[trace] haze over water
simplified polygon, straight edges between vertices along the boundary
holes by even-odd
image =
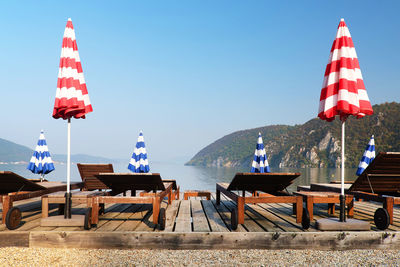
[[[225,182],[229,183],[237,172],[249,172],[250,168],[246,169],[240,168],[217,168],[193,166],[184,166],[182,162],[154,162],[150,164],[150,171],[160,173],[163,179],[176,179],[182,190],[194,189],[199,190],[209,190],[215,192],[216,182]],[[301,174],[288,189],[290,191],[295,191],[298,185],[308,185],[311,183],[324,183],[336,180],[340,180],[340,169],[332,168],[271,168],[271,172],[300,172]],[[27,164],[1,164],[0,170],[8,171],[12,171],[26,178],[38,178],[39,176],[32,173],[26,169]],[[51,181],[66,181],[66,164],[55,163],[55,170],[44,177]],[[129,173],[128,161],[125,163],[113,163],[114,172]],[[71,165],[71,181],[81,181],[81,179],[76,164]],[[345,171],[345,181],[353,181],[356,177],[355,173],[356,169],[348,167]]]

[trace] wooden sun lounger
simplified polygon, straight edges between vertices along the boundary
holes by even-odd
[[[107,186],[97,178],[95,176],[96,174],[103,173],[112,173],[114,172],[112,164],[94,164],[78,163],[77,165],[81,178],[84,183],[84,186],[82,190],[86,191],[87,190],[105,190],[110,188]]]
[[[309,218],[307,214],[303,214],[303,201],[301,196],[296,196],[290,195],[286,192],[283,192],[289,185],[293,183],[294,179],[301,175],[298,173],[237,173],[230,184],[224,183],[216,183],[216,202],[218,206],[220,203],[220,194],[222,193],[234,201],[237,205],[237,209],[232,209],[231,219],[232,229],[236,229],[238,224],[244,224],[244,205],[247,203],[293,203],[293,210],[296,215],[296,223],[302,223],[303,228],[309,228]],[[246,191],[251,192],[253,196],[246,196]],[[236,190],[241,191],[242,195],[234,192]],[[263,193],[257,193],[257,191],[265,192]]]
[[[67,189],[67,185],[65,183],[57,182],[38,182],[36,183],[24,178],[13,172],[9,171],[0,171],[0,202],[2,202],[2,223],[5,223],[8,229],[15,229],[19,227],[22,216],[21,217],[21,212],[17,207],[13,207],[13,202],[42,196],[51,193],[59,191],[63,191]],[[71,183],[71,190],[80,189],[83,185],[83,183]]]
[[[377,156],[357,179],[352,183],[345,183],[345,193],[353,195],[356,199],[360,199],[379,202],[383,203],[383,208],[377,209],[374,216],[374,220],[377,228],[383,230],[387,228],[389,224],[393,224],[393,205],[400,205],[400,152],[380,152]],[[329,184],[310,184],[310,191],[325,191],[340,192],[341,189],[340,184],[335,183]]]
[[[127,204],[132,204],[136,203],[141,204],[152,204],[153,208],[153,223],[157,225],[157,223],[162,231],[165,227],[165,208],[160,209],[160,205],[164,198],[168,196],[168,203],[171,204],[172,200],[179,196],[179,188],[176,184],[175,180],[162,180],[159,173],[100,173],[95,176],[112,190],[113,195],[130,190],[131,190],[131,196],[97,196],[93,198],[93,212],[92,223],[97,224],[99,219],[97,215],[100,204],[112,203]],[[140,194],[140,196],[136,196],[136,190],[144,190]]]

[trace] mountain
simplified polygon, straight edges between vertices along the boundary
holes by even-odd
[[[261,132],[270,166],[275,167],[339,167],[341,163],[341,121],[328,122],[315,118],[301,125],[274,125],[234,132],[217,140],[200,151],[184,165],[224,167],[247,167],[251,165],[257,140],[258,133]],[[372,106],[375,114],[359,119],[351,117],[346,121],[345,142],[346,167],[357,167],[371,135],[375,135],[376,152],[393,151],[400,151],[400,103],[392,102]]]
[[[20,145],[4,139],[0,139],[0,162],[6,162],[4,163],[15,162],[29,162],[33,154],[33,150],[25,146]],[[94,156],[83,154],[75,154],[71,156],[71,162],[104,163],[108,163],[116,160],[114,160],[102,157]],[[58,162],[67,162],[67,156],[62,154],[52,154],[50,150],[50,153],[53,161]]]

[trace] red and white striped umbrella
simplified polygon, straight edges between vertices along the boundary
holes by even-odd
[[[82,67],[78,51],[75,35],[75,33],[71,19],[69,18],[64,32],[59,69],[56,95],[53,113],[53,117],[56,119],[60,118],[67,119],[72,117],[77,118],[85,118],[85,114],[93,111],[90,101],[84,78]]]
[[[366,115],[372,115],[373,111],[365,88],[355,48],[349,31],[343,19],[341,19],[338,28],[337,34],[332,46],[328,64],[327,65],[321,93],[318,116],[323,120],[332,121],[338,115],[343,122],[350,115],[360,118]]]
[[[82,118],[84,119],[86,114],[93,111],[90,101],[83,74],[82,67],[77,47],[74,28],[71,19],[69,18],[66,25],[63,38],[59,70],[56,95],[53,113],[53,118],[57,119],[61,118],[68,121],[67,140],[67,183],[66,206],[65,218],[71,218],[70,201],[70,167],[71,163],[70,158],[71,153],[70,148],[71,118],[73,117],[77,119]]]
[[[332,46],[328,64],[327,65],[321,92],[318,115],[320,119],[328,121],[333,121],[337,115],[342,122],[341,177],[341,196],[342,194],[341,205],[340,220],[344,222],[344,177],[345,147],[344,143],[345,129],[345,122],[349,115],[355,116],[360,119],[366,115],[372,115],[373,111],[365,88],[354,45],[349,31],[343,19],[341,19],[338,28],[337,34]]]

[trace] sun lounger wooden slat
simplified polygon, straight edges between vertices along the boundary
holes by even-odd
[[[1,189],[3,193],[0,197],[0,202],[2,202],[2,223],[4,224],[6,220],[6,216],[8,212],[13,206],[15,201],[25,200],[41,196],[47,194],[59,191],[63,191],[67,189],[67,185],[63,183],[59,182],[45,182],[35,183],[16,174],[12,172],[6,171],[0,171],[0,183]],[[72,191],[73,190],[81,188],[84,185],[81,183],[71,183],[70,187]],[[16,190],[14,191],[8,191],[10,190]]]
[[[386,224],[381,222],[388,220],[390,224],[393,224],[393,205],[400,205],[400,152],[380,152],[377,156],[368,166],[360,176],[351,184],[345,184],[345,192],[354,195],[355,198],[371,201],[375,201],[383,203],[383,214],[382,213],[378,216],[379,220],[375,220],[375,224],[379,224],[379,227],[384,228]],[[331,184],[311,184],[310,189],[313,191],[329,191],[340,192],[340,184],[333,183]],[[384,217],[388,216],[388,219]]]
[[[136,190],[144,190],[139,197],[131,196],[103,196],[95,197],[93,201],[93,215],[92,220],[95,225],[98,221],[98,217],[96,214],[100,204],[107,203],[132,204],[136,203],[141,204],[152,204],[153,210],[153,223],[158,225],[160,208],[160,204],[165,197],[167,197],[170,205],[173,197],[172,191],[174,187],[178,189],[175,182],[163,182],[159,173],[142,173],[138,174],[126,173],[100,173],[95,176],[112,190],[111,194],[128,191],[131,190],[132,194],[135,195]]]
[[[96,174],[103,173],[112,173],[114,172],[112,164],[86,164],[78,163],[77,165],[81,178],[84,183],[83,191],[84,190],[98,190],[109,189],[109,187],[105,185],[102,181],[95,177]]]
[[[244,208],[245,204],[266,203],[293,203],[296,211],[297,224],[298,223],[302,222],[302,214],[303,210],[302,206],[302,197],[290,195],[281,191],[291,184],[296,177],[300,176],[300,173],[237,173],[229,185],[226,183],[217,183],[216,188],[216,195],[217,203],[219,206],[220,198],[220,194],[222,193],[234,201],[237,205],[237,224],[244,224]],[[253,196],[246,196],[246,191],[253,192]],[[237,194],[232,190],[238,190],[242,192],[242,194]],[[261,191],[265,193],[254,194],[255,191]],[[234,213],[232,216],[236,216]]]

